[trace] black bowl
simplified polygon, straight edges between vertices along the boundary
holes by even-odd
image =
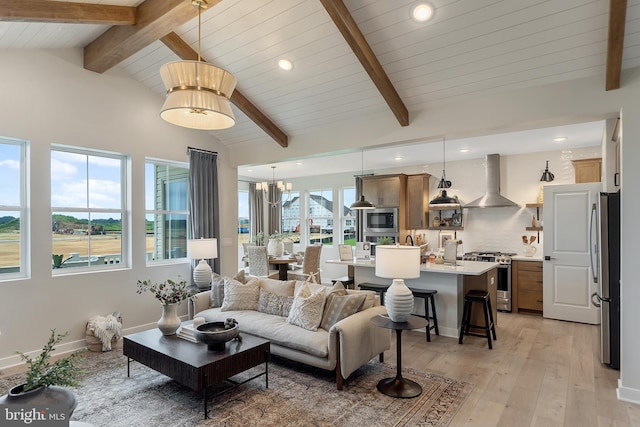
[[[210,322],[199,325],[194,332],[195,338],[200,342],[207,344],[209,351],[224,351],[226,346],[226,342],[233,340],[239,335],[239,328],[237,324],[232,328],[225,330],[225,322]]]

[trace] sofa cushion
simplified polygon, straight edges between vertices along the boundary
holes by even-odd
[[[316,331],[322,319],[325,300],[325,289],[320,289],[313,293],[308,283],[304,283],[300,288],[296,294],[290,311],[286,321],[293,325],[299,326],[310,331]]]
[[[221,311],[240,310],[257,310],[259,298],[259,292],[258,279],[251,279],[245,284],[233,279],[227,278],[226,277],[224,285],[224,299],[221,307]]]
[[[289,314],[294,298],[293,296],[278,295],[278,294],[267,291],[261,288],[260,291],[259,300],[257,310],[258,311],[263,313],[287,317]]]
[[[365,301],[360,308],[359,311],[362,311],[380,304],[376,303],[378,296],[377,291],[363,290],[355,290],[347,289],[347,295],[358,294],[362,294],[366,295]]]
[[[366,299],[366,295],[360,294],[353,295],[333,295],[326,305],[324,311],[320,327],[328,331],[334,324],[341,320],[358,312]]]
[[[283,281],[274,279],[259,277],[259,287],[264,290],[271,293],[276,295],[289,296],[294,296],[295,280]]]
[[[221,306],[224,298],[224,285],[225,277],[217,274],[218,273],[212,273],[212,282],[210,296],[210,306],[215,308]]]
[[[328,358],[328,332],[322,329],[311,331],[287,323],[287,317],[272,315],[250,310],[222,312],[220,308],[211,308],[195,314],[197,316],[204,317],[207,322],[224,321],[228,318],[233,318],[237,320],[241,334],[246,333],[264,338],[278,345],[300,351],[319,357]]]

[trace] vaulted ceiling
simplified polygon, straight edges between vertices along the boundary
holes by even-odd
[[[364,115],[385,112],[395,117],[397,126],[411,126],[412,114],[427,111],[441,103],[503,91],[602,74],[602,90],[614,90],[625,83],[620,80],[620,70],[640,65],[640,0],[472,0],[426,0],[435,8],[434,18],[423,24],[410,19],[416,0],[208,0],[210,7],[202,15],[201,54],[204,60],[231,71],[239,81],[232,99],[237,120],[235,127],[211,133],[224,144],[267,140],[286,148],[291,135],[304,134]],[[165,90],[158,73],[162,64],[179,59],[194,59],[198,45],[197,9],[187,0],[104,0],[65,2],[41,0],[0,0],[0,48],[84,48],[85,68],[100,73],[119,66],[163,97]],[[283,57],[295,64],[289,72],[280,70],[276,62]]]

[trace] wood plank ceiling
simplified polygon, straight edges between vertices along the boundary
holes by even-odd
[[[208,0],[211,6],[203,16],[201,57],[236,74],[239,90],[232,96],[238,121],[233,128],[211,133],[225,144],[265,140],[265,134],[286,148],[289,135],[303,134],[360,116],[392,110],[399,125],[410,125],[410,116],[447,100],[595,75],[604,75],[606,91],[620,87],[622,69],[640,66],[640,0],[567,0],[550,2],[542,0],[475,0],[471,2],[431,0],[436,16],[424,25],[409,19],[414,0],[375,1],[368,0]],[[165,94],[158,71],[162,64],[181,58],[193,58],[197,44],[197,11],[188,0],[109,0],[63,2],[40,0],[0,0],[0,48],[85,48],[85,67],[101,73],[117,65],[159,94]],[[292,59],[295,68],[289,73],[276,69],[277,58]]]

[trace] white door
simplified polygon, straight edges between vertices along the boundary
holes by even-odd
[[[591,304],[591,295],[598,290],[598,274],[597,257],[593,257],[597,263],[592,267],[592,252],[599,247],[598,219],[599,211],[599,193],[601,189],[601,183],[585,183],[566,185],[549,185],[544,187],[544,207],[543,218],[544,232],[543,297],[543,317],[592,324],[600,324],[600,309]]]

